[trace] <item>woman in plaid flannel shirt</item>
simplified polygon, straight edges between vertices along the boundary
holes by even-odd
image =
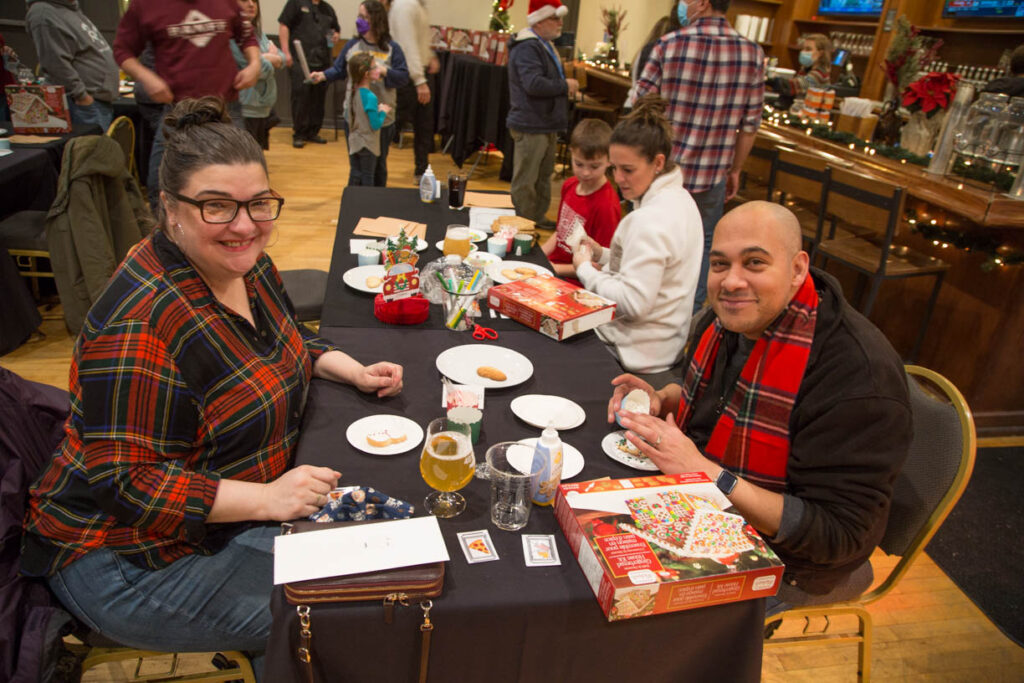
[[[229,125],[221,99],[204,98],[180,102],[164,123],[169,133],[160,171],[161,227],[133,248],[90,311],[76,346],[70,379],[71,407],[64,442],[31,490],[22,557],[22,573],[45,577],[66,608],[92,629],[129,646],[167,651],[262,650],[271,624],[272,544],[277,522],[303,517],[320,509],[341,474],[329,468],[305,466],[290,469],[308,383],[313,376],[335,380],[384,397],[402,391],[402,367],[384,361],[365,367],[298,323],[266,248],[283,200],[270,189],[263,152],[247,132]]]

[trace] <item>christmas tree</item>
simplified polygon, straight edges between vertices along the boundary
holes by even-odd
[[[492,11],[490,19],[490,30],[510,32],[512,28],[508,11],[515,0],[493,0],[492,5]]]

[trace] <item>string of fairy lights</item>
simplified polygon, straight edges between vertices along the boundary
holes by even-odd
[[[956,248],[968,253],[975,253],[986,257],[980,266],[982,270],[988,272],[1007,267],[1024,265],[1024,249],[1004,243],[990,232],[956,229],[955,219],[948,216],[932,217],[913,208],[906,208],[904,219],[912,230],[942,249]],[[849,132],[834,130],[832,122],[822,124],[766,104],[762,119],[771,124],[803,130],[806,135],[843,145],[854,151],[859,150],[869,156],[877,155],[919,166],[928,166],[931,156],[919,156],[895,145],[863,140]],[[1016,175],[1007,167],[997,170],[972,164],[969,160],[958,158],[951,169],[951,174],[991,185],[1001,192],[1008,191]]]

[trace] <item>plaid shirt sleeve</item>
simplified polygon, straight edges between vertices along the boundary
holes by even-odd
[[[664,54],[664,45],[662,41],[658,41],[652,49],[642,73],[637,83],[636,94],[637,99],[644,95],[652,92],[656,93],[660,92],[661,87],[662,65],[662,61]]]
[[[212,506],[220,478],[216,472],[194,468],[188,457],[194,454],[195,435],[202,430],[197,403],[164,346],[145,322],[127,321],[108,328],[84,345],[76,367],[82,396],[72,415],[82,439],[84,462],[99,507],[127,526],[147,528],[151,533],[196,543],[206,536],[205,520]]]
[[[765,90],[764,85],[765,76],[763,59],[755,59],[755,67],[752,71],[751,79],[747,86],[747,108],[740,125],[740,130],[748,133],[757,131],[761,124]]]

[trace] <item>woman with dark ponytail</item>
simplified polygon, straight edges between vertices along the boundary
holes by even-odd
[[[610,345],[625,370],[648,375],[664,373],[681,358],[699,274],[703,243],[702,223],[696,204],[683,186],[681,171],[671,160],[672,132],[664,114],[667,103],[656,95],[647,95],[638,100],[631,114],[621,120],[612,133],[609,154],[614,178],[624,198],[631,201],[634,209],[623,218],[608,249],[589,240],[573,255],[577,276],[586,288],[617,303],[615,320],[596,329],[599,336]]]
[[[91,628],[127,646],[164,651],[264,650],[271,623],[272,546],[279,522],[304,517],[320,509],[341,474],[327,467],[290,467],[311,377],[332,379],[384,397],[402,389],[402,367],[385,362],[364,366],[298,323],[276,269],[265,251],[284,200],[271,189],[263,153],[252,135],[228,123],[223,100],[204,98],[179,102],[164,121],[168,140],[159,171],[160,227],[132,249],[90,311],[75,348],[70,383],[72,409],[61,446],[31,491],[22,556],[22,572],[45,577],[66,608]],[[261,658],[252,660],[259,676]]]

